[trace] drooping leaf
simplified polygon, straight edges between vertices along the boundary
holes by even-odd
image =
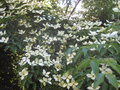
[[[90,65],[92,69],[93,72],[97,75],[99,72],[99,67],[98,63],[94,62],[96,61],[91,61]]]
[[[101,89],[102,90],[108,90],[108,86],[109,87],[107,83],[105,82],[103,82]]]
[[[88,49],[87,48],[83,48],[82,51],[84,53],[84,57],[88,56],[87,55]]]
[[[79,63],[77,68],[76,69],[80,70],[78,71],[84,70],[88,67],[90,66],[90,60],[84,59],[86,60],[84,60]]]
[[[108,82],[112,85],[117,89],[118,89],[118,83],[116,77],[112,74],[106,74],[105,76],[108,80]]]
[[[104,82],[104,74],[100,73],[96,76],[96,78],[94,84],[94,86],[95,88],[100,85],[100,84]]]
[[[117,60],[112,59],[108,60],[107,64],[113,68],[116,72],[120,74],[120,65],[118,65],[116,61]]]

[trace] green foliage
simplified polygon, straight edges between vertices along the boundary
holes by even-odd
[[[96,87],[100,85],[100,84],[104,82],[104,74],[100,73],[96,76],[96,78],[94,82],[94,87]]]
[[[85,18],[91,20],[98,19],[103,22],[106,22],[106,20],[111,20],[112,19],[112,15],[113,13],[112,8],[115,7],[115,3],[113,3],[117,1],[115,0],[83,0],[83,6],[86,7],[84,8],[88,10],[86,11],[85,12],[83,16],[85,16]]]
[[[101,90],[105,90],[105,87],[118,89],[119,84],[118,81],[120,78],[120,49],[120,34],[119,27],[120,23],[119,21],[111,23],[112,22],[107,22],[104,27],[100,25],[103,24],[99,21],[93,22],[89,21],[75,20],[77,19],[68,20],[63,16],[62,9],[58,8],[54,9],[55,5],[51,5],[44,1],[35,3],[31,1],[26,5],[26,3],[16,1],[10,4],[8,2],[7,6],[16,4],[15,8],[12,9],[12,13],[10,9],[2,11],[7,15],[1,18],[0,25],[0,43],[4,46],[5,44],[5,51],[9,50],[15,54],[21,55],[20,59],[16,62],[20,65],[17,65],[17,72],[20,84],[22,89],[25,90],[31,89],[34,90],[40,89],[47,90],[51,90],[78,89],[85,90],[88,88],[100,88]],[[99,5],[103,5],[103,11],[98,12],[101,6],[98,7],[96,12],[95,17],[101,19],[101,16],[105,16],[103,20],[109,19],[109,14],[108,16],[106,10],[111,9],[113,3],[111,0],[105,1],[102,4],[103,0],[92,2],[95,0],[90,0],[91,4]],[[105,7],[108,3],[112,4],[111,6]],[[93,12],[95,8],[90,8]],[[108,11],[110,15],[111,17],[111,11]],[[104,9],[105,11],[105,15],[104,14]],[[15,9],[18,8],[18,10]]]
[[[111,85],[113,85],[116,89],[117,90],[118,88],[118,84],[117,80],[115,76],[111,74],[107,74],[106,77]]]

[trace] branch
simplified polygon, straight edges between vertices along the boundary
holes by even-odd
[[[75,10],[77,6],[81,0],[77,0],[79,1],[75,4],[75,6],[70,14],[68,18],[69,19]]]

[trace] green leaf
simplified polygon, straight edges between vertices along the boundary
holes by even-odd
[[[109,51],[113,54],[115,53],[114,49],[110,47],[108,50]]]
[[[88,67],[89,67],[90,64],[90,60],[84,59],[86,60],[81,61],[76,68],[76,69],[80,70],[78,71],[84,70]]]
[[[81,56],[82,54],[81,49],[80,49],[74,59],[74,62],[78,62],[77,61]]]
[[[94,86],[95,88],[100,85],[100,84],[104,82],[104,74],[100,73],[96,76],[96,78],[94,84]]]
[[[112,74],[106,74],[105,76],[108,80],[108,82],[112,85],[117,89],[118,89],[118,83],[116,77]]]
[[[120,74],[120,65],[117,64],[116,60],[112,59],[111,59],[106,63],[113,68],[116,72]]]
[[[96,48],[99,53],[103,47],[103,45],[101,43],[100,46],[99,44],[97,48]]]
[[[71,53],[72,53],[73,48],[68,48],[68,50],[66,52],[67,55]]]
[[[102,48],[100,51],[101,56],[102,56],[108,51],[104,48]]]
[[[88,49],[87,48],[83,48],[82,51],[83,52],[85,57],[87,56]]]
[[[84,82],[84,80],[79,81],[79,84],[77,86],[77,88],[81,88]]]
[[[102,90],[109,90],[108,87],[109,89],[109,85],[105,82],[103,82],[101,89]]]
[[[97,75],[99,72],[99,67],[98,63],[94,62],[96,61],[91,61],[90,65],[92,69],[93,72]]]

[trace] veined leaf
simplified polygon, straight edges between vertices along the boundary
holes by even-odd
[[[104,82],[104,74],[100,73],[96,76],[96,78],[94,84],[94,86],[95,88],[100,85],[100,84]]]
[[[90,65],[92,69],[93,72],[97,75],[99,72],[99,67],[98,63],[94,62],[96,61],[91,61]]]
[[[104,81],[101,87],[101,90],[108,90],[109,86],[105,81]]]
[[[83,48],[82,51],[83,52],[85,57],[87,56],[88,49],[87,48]]]
[[[86,59],[82,61],[78,64],[77,69],[80,71],[86,69],[88,66],[89,68],[90,62],[91,61]]]
[[[106,74],[105,76],[108,80],[108,82],[112,85],[117,89],[118,89],[118,83],[116,77],[112,74]]]
[[[117,64],[116,60],[112,59],[109,60],[108,58],[107,64],[113,68],[116,72],[120,74],[120,65]]]

